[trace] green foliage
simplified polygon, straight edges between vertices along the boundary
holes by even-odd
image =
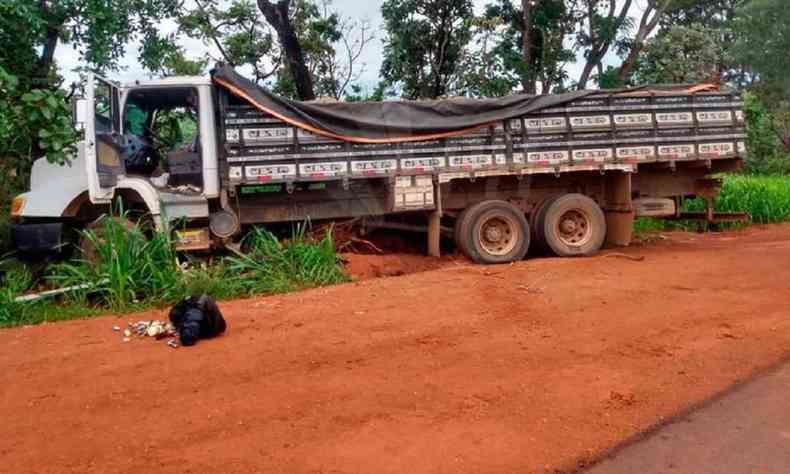
[[[99,294],[103,304],[115,311],[125,311],[136,306],[142,301],[160,301],[175,293],[180,284],[177,257],[168,232],[154,232],[151,238],[147,238],[140,225],[130,226],[125,223],[123,218],[106,217],[98,229],[83,231],[83,236],[94,250],[95,256],[85,256],[86,259],[61,264],[54,267],[51,280],[61,286],[67,287],[82,285],[89,286],[83,294],[94,293]]]
[[[333,240],[330,231],[320,242],[313,242],[305,236],[305,228],[300,226],[289,241],[283,243],[273,234],[259,228],[253,229],[243,243],[249,252],[243,256],[228,258],[229,265],[228,270],[233,274],[240,275],[244,281],[244,285],[249,293],[270,293],[285,292],[315,286],[336,284],[347,280],[338,261]]]
[[[772,101],[776,101],[790,97],[790,57],[787,53],[790,49],[790,8],[785,0],[752,0],[738,11],[738,16],[735,25],[737,39],[733,48],[733,53],[740,63],[748,65],[758,79],[757,85],[763,97]]]
[[[255,2],[248,0],[234,0],[227,5],[214,0],[196,2],[193,9],[182,11],[177,19],[181,31],[189,37],[200,40],[218,49],[224,61],[233,66],[251,68],[255,81],[260,83],[269,78],[280,66],[279,58],[280,52],[272,30],[266,23],[258,11]],[[167,58],[167,54],[156,54],[152,44],[150,50],[150,61],[144,64],[147,69],[155,71],[160,69]],[[167,50],[166,46],[162,45],[158,49]]]
[[[386,0],[381,8],[387,34],[384,43],[384,58],[380,73],[388,86],[396,86],[400,88],[404,97],[410,99],[428,99],[441,97],[455,92],[455,84],[459,79],[459,67],[466,47],[471,39],[473,6],[471,0]]]
[[[774,116],[765,106],[758,96],[752,93],[748,93],[744,96],[745,102],[744,111],[747,128],[747,140],[748,158],[746,162],[746,168],[750,173],[761,174],[790,174],[790,157],[780,142],[777,133]]]
[[[752,217],[752,222],[759,224],[765,224],[783,222],[790,220],[790,177],[784,176],[726,176],[721,195],[715,200],[715,210],[721,212],[748,212]],[[700,210],[704,209],[704,204],[700,199],[689,203],[688,210]]]
[[[535,81],[541,81],[546,92],[562,85],[568,77],[564,63],[575,60],[575,54],[564,41],[574,28],[574,9],[564,0],[546,0],[534,3],[530,12],[529,32],[533,53],[529,61],[523,55],[523,41],[525,33],[524,14],[518,3],[507,0],[498,0],[485,6],[483,17],[475,21],[475,40],[479,47],[480,54],[471,53],[465,69],[470,72],[467,77],[472,96],[500,96],[510,94],[519,84],[525,90],[529,90]]]
[[[32,2],[28,0],[4,0],[0,5],[0,38],[4,49],[0,54],[0,65],[21,78],[26,87],[50,87],[53,83],[55,50],[60,45],[71,45],[79,52],[86,63],[98,69],[113,68],[124,54],[129,43],[139,37],[148,38],[157,36],[157,22],[171,15],[179,8],[180,2],[176,0],[68,0]]]
[[[72,319],[97,314],[96,309],[81,305],[60,305],[48,300],[41,300],[29,302],[17,302],[16,299],[32,289],[35,280],[30,270],[19,262],[8,260],[0,262],[0,273],[4,273],[4,282],[0,287],[0,327],[4,327]]]
[[[8,269],[3,270],[3,267],[8,267],[7,263],[0,262],[0,270],[5,273],[4,281],[0,288],[0,325],[5,325],[11,323],[14,319],[25,315],[25,305],[20,303],[16,303],[15,299],[26,291],[29,290],[33,282],[32,275],[28,269],[23,266],[18,265]]]
[[[356,84],[350,86],[350,92],[346,95],[345,100],[349,102],[382,102],[386,97],[390,97],[395,94],[387,88],[386,84],[380,83],[372,88],[367,88],[360,85]]]
[[[688,26],[676,26],[663,31],[647,41],[644,51],[638,60],[634,73],[634,84],[643,84],[696,83],[710,81],[723,66],[729,62],[719,40],[722,35],[722,31],[695,24]]]
[[[336,254],[331,232],[318,242],[306,236],[304,227],[300,227],[289,240],[282,242],[269,232],[255,228],[245,240],[246,254],[219,260],[212,264],[188,263],[180,264],[169,232],[146,230],[123,219],[107,217],[97,229],[84,231],[83,236],[94,250],[82,259],[54,265],[48,279],[61,287],[87,285],[84,289],[69,296],[77,306],[85,307],[89,300],[112,311],[121,312],[157,305],[173,303],[187,296],[206,293],[220,299],[250,295],[286,292],[311,287],[336,284],[347,280]],[[23,285],[17,285],[14,294],[24,291]]]
[[[71,111],[65,96],[61,91],[48,89],[34,89],[26,92],[21,86],[19,79],[5,71],[0,65],[0,157],[12,160],[16,163],[15,167],[20,173],[25,167],[21,163],[37,156],[46,155],[48,160],[55,163],[66,163],[74,152],[77,139],[77,134],[71,123]]]
[[[187,57],[184,48],[178,45],[176,41],[177,37],[174,33],[165,37],[153,36],[143,43],[140,54],[140,61],[142,66],[148,70],[159,74],[165,77],[181,75],[186,76],[195,76],[202,75],[208,65],[208,59],[198,59],[194,60]]]
[[[715,212],[748,212],[752,218],[752,223],[759,224],[766,224],[786,222],[790,221],[790,176],[781,176],[727,175],[724,179],[724,185],[721,193],[714,203]],[[695,223],[688,221],[680,222],[649,218],[640,218],[635,221],[634,231],[637,236],[643,236],[650,233],[668,230],[690,230],[698,227]],[[685,210],[700,212],[706,208],[703,199],[694,199],[685,202]]]
[[[189,37],[198,39],[219,51],[223,61],[233,66],[251,70],[254,81],[259,84],[266,84],[279,95],[297,99],[299,94],[288,64],[286,51],[275,28],[267,22],[254,1],[248,0],[235,0],[228,2],[203,0],[178,16],[180,31]],[[354,21],[343,17],[330,9],[330,0],[295,0],[289,3],[289,22],[295,32],[305,65],[311,77],[315,95],[341,99],[347,94],[351,85],[358,80],[364,68],[359,63],[361,53],[372,39],[369,25],[364,21]],[[149,70],[160,71],[170,49],[179,49],[171,43],[149,44],[149,60],[143,64]],[[183,56],[183,51],[179,50],[175,57]]]
[[[0,67],[12,72],[25,81],[24,88],[31,87],[35,78],[39,77],[39,54],[37,50],[46,30],[46,24],[34,2],[26,1],[9,1],[5,0],[0,3],[0,55]]]

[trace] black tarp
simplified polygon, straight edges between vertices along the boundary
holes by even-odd
[[[255,107],[290,124],[323,136],[359,143],[385,143],[419,141],[460,135],[480,127],[538,112],[544,109],[561,106],[593,94],[676,94],[680,93],[691,94],[717,89],[712,85],[664,85],[630,89],[580,91],[558,94],[535,96],[521,94],[501,98],[485,99],[455,98],[439,100],[367,102],[299,102],[277,96],[240,75],[232,67],[219,63],[211,73],[214,83],[248,102]]]
[[[319,134],[352,142],[397,142],[416,141],[458,135],[479,127],[533,113],[545,108],[555,107],[589,95],[596,91],[582,91],[563,94],[538,96],[518,95],[493,99],[479,99],[457,98],[441,100],[415,101],[309,103],[294,101],[275,95],[240,75],[227,65],[219,65],[211,72],[214,82],[237,96],[247,100],[254,106],[290,124]]]

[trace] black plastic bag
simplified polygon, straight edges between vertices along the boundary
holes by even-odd
[[[175,305],[170,311],[169,318],[177,330],[183,346],[192,346],[200,339],[208,339],[218,336],[226,330],[226,323],[215,301],[207,295],[189,297]]]

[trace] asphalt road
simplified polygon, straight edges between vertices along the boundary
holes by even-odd
[[[742,474],[785,474],[790,472],[790,362],[777,370],[744,385],[707,406],[661,429],[651,436],[618,452],[612,457],[587,470],[585,474]]]

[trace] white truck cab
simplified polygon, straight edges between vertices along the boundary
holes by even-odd
[[[81,227],[109,211],[114,202],[122,197],[124,209],[134,208],[150,216],[158,228],[178,219],[208,219],[210,201],[219,197],[218,154],[213,86],[209,77],[177,77],[120,85],[91,73],[86,76],[82,98],[75,102],[75,124],[85,135],[78,145],[76,155],[65,165],[52,164],[43,157],[33,164],[30,191],[15,198],[12,208],[15,242],[18,249],[28,252],[50,251],[61,246],[69,229]]]

